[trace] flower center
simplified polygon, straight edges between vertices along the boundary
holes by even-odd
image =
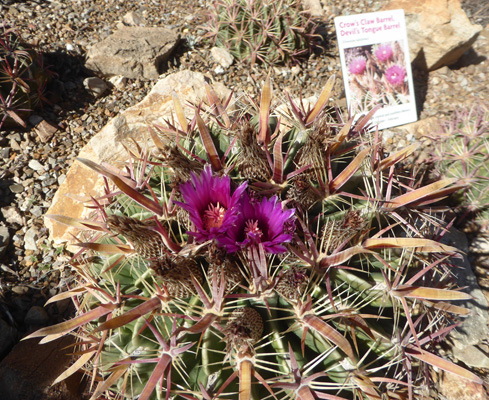
[[[208,209],[204,212],[203,219],[203,224],[205,229],[208,230],[211,228],[218,228],[222,225],[225,214],[227,210],[218,203],[214,206],[211,202],[208,207]]]
[[[259,240],[263,234],[261,230],[258,226],[258,220],[252,221],[254,220],[247,220],[245,224],[245,232],[246,236],[250,237],[256,240]]]

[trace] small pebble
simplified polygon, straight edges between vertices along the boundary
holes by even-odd
[[[44,170],[44,166],[38,161],[34,159],[29,161],[28,166],[34,170],[35,171],[40,171]]]
[[[9,187],[12,193],[22,193],[24,190],[24,186],[20,184],[13,184],[9,186]]]
[[[32,306],[27,313],[24,319],[24,323],[27,325],[34,325],[43,326],[47,324],[49,320],[49,316],[45,309],[43,307],[37,306]]]
[[[27,250],[34,250],[34,251],[38,249],[37,244],[38,236],[39,232],[36,228],[32,227],[26,231],[24,238],[24,248]]]
[[[19,295],[22,295],[27,293],[29,289],[25,286],[17,285],[19,286],[15,286],[12,288],[12,292]]]

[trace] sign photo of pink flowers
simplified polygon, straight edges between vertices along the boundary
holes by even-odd
[[[380,129],[406,124],[417,120],[412,74],[410,63],[409,52],[404,14],[404,10],[392,10],[380,12],[345,16],[335,18],[335,23],[344,80],[347,103],[352,115],[364,115],[377,105],[383,105],[372,117],[372,123]]]

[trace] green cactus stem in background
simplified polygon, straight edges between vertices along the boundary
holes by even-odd
[[[270,65],[296,63],[311,51],[316,25],[302,8],[299,0],[281,0],[277,1],[265,0],[219,0],[214,3],[214,8],[210,14],[205,27],[207,31],[206,38],[210,38],[216,46],[226,48],[237,60],[249,63],[264,63]]]

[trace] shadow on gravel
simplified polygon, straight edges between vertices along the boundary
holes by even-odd
[[[416,105],[418,120],[424,108],[424,102],[425,102],[428,90],[428,83],[429,75],[425,55],[422,48],[417,57],[413,60],[411,64],[413,73],[413,81],[415,96]]]
[[[1,127],[3,132],[29,132],[32,127],[28,116],[35,115],[39,115],[49,122],[57,124],[65,118],[67,113],[73,111],[79,111],[83,113],[85,108],[95,101],[94,97],[85,90],[83,86],[83,80],[88,77],[93,75],[84,68],[84,57],[80,55],[73,55],[63,52],[43,53],[43,59],[45,67],[53,74],[49,80],[43,96],[45,100],[42,104],[29,112],[26,116],[22,117],[27,124],[26,128],[14,123],[9,124],[5,124]]]
[[[313,53],[317,54],[317,55],[330,53],[336,45],[336,35],[328,33],[328,25],[321,21],[316,21],[317,25],[318,24],[316,29],[315,34],[318,35],[317,39],[313,43]]]
[[[83,79],[92,75],[84,68],[84,58],[80,55],[72,55],[64,52],[44,53],[45,62],[56,75],[50,82],[47,88],[46,96],[52,106],[46,107],[46,111],[53,115],[48,115],[53,122],[58,122],[67,111],[73,111],[82,110],[95,100],[83,87]]]
[[[465,52],[462,56],[456,63],[449,66],[450,70],[458,70],[467,67],[471,65],[476,65],[480,64],[486,60],[488,60],[486,56],[479,54],[471,47],[470,49]]]

